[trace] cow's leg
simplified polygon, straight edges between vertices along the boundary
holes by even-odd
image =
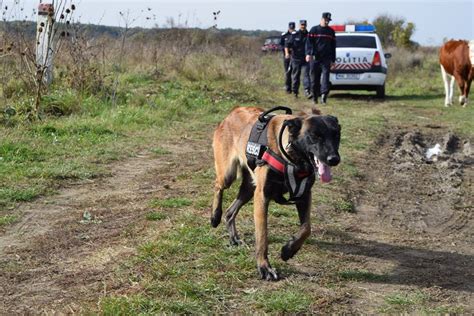
[[[454,75],[459,87],[461,96],[460,94],[459,101],[460,105],[464,105],[466,99],[465,92],[465,86],[467,83],[460,74],[456,73]]]
[[[468,80],[465,85],[464,90],[464,94],[466,98],[465,99],[464,105],[463,105],[464,107],[467,106],[468,102],[468,99],[471,85],[472,81],[473,80]]]
[[[441,66],[442,78],[444,83],[445,91],[445,106],[447,107],[451,105],[452,105],[452,99],[450,102],[450,91],[449,76],[442,65]]]
[[[449,96],[449,104],[451,105],[453,104],[453,100],[455,84],[456,81],[454,76],[449,76],[450,78]]]

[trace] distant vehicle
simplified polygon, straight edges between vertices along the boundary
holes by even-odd
[[[283,48],[280,44],[280,36],[274,36],[270,37],[267,37],[262,47],[261,48],[262,52],[266,53],[269,52],[279,52],[283,50]]]
[[[387,72],[387,66],[386,59],[390,58],[392,54],[384,54],[380,40],[373,25],[333,25],[332,27],[336,33],[336,61],[331,69],[330,80],[332,90],[359,90],[376,91],[377,98],[385,98],[385,84]]]

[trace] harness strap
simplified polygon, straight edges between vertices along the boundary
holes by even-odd
[[[281,158],[275,155],[272,155],[273,152],[269,149],[267,149],[263,155],[262,160],[268,164],[271,168],[273,170],[282,174],[283,174],[285,169],[285,165]]]
[[[268,148],[267,148],[263,155],[261,160],[269,165],[269,166],[272,170],[281,174],[285,174],[285,169],[286,167],[291,168],[291,173],[295,175],[295,167],[292,166],[294,165],[289,164],[279,156],[273,152],[273,151]],[[298,171],[296,174],[298,178],[303,178],[307,177],[312,174],[311,172],[307,171]]]

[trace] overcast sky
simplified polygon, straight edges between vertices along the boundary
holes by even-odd
[[[272,30],[285,30],[288,21],[299,21],[299,19],[307,19],[309,25],[317,24],[322,12],[329,11],[333,16],[333,23],[342,23],[348,20],[371,20],[378,15],[387,13],[396,16],[403,17],[416,24],[416,31],[412,39],[424,45],[440,45],[444,38],[474,39],[474,0],[397,0],[365,0],[361,1],[337,0],[305,0],[287,1],[247,0],[233,1],[229,0],[209,1],[176,0],[172,1],[158,0],[153,1],[95,0],[78,0],[74,1],[78,9],[76,17],[83,23],[103,24],[116,26],[122,24],[118,11],[125,12],[129,9],[131,19],[135,19],[134,26],[151,27],[156,24],[160,26],[166,25],[169,18],[173,18],[175,23],[186,24],[191,27],[207,28],[214,24],[212,12],[221,11],[217,23],[218,27],[223,28],[227,27],[251,30],[255,29]],[[25,12],[29,12],[40,2],[31,0],[20,0],[21,6],[25,7]],[[0,0],[4,4],[12,4],[15,0]],[[42,2],[52,2],[46,0]]]

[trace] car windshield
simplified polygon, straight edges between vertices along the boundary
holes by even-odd
[[[376,40],[375,37],[371,36],[350,36],[338,35],[336,38],[336,47],[339,48],[349,48],[353,47],[362,48],[377,48]]]
[[[268,38],[266,39],[264,44],[266,45],[273,44],[279,44],[280,40],[279,38]]]

